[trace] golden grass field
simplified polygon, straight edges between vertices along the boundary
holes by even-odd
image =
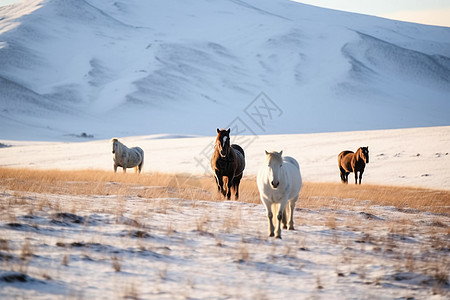
[[[150,173],[137,175],[128,173],[114,173],[109,171],[91,170],[73,171],[0,168],[0,186],[4,189],[27,192],[61,194],[86,195],[124,195],[148,198],[176,197],[191,200],[223,201],[222,196],[217,193],[217,188],[213,176],[191,176],[187,174],[176,174]],[[304,182],[296,207],[313,208],[336,205],[334,199],[353,199],[357,201],[370,200],[370,205],[392,206],[401,209],[410,209],[450,215],[450,191],[407,187],[371,185],[361,185],[334,183]],[[255,178],[243,178],[240,187],[240,197],[239,201],[251,203],[260,203],[256,182]]]

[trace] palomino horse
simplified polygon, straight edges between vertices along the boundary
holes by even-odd
[[[358,184],[358,173],[359,171],[359,184],[361,184],[362,176],[364,172],[365,165],[369,163],[369,152],[368,147],[359,147],[355,154],[353,151],[342,151],[338,156],[338,164],[340,171],[340,175],[342,183],[348,183],[348,176],[351,171],[355,174],[355,184]]]
[[[294,230],[293,213],[295,208],[295,204],[298,198],[302,185],[302,181],[299,164],[294,158],[287,156],[282,158],[282,152],[269,152],[265,151],[266,159],[264,163],[260,168],[257,177],[257,184],[260,195],[260,198],[266,209],[269,225],[268,230],[269,236],[274,236],[273,211],[277,217],[277,221],[275,237],[281,239],[281,221],[283,221],[283,228],[287,229],[287,223],[289,223],[289,230]]]
[[[122,167],[125,174],[127,168],[135,168],[135,173],[139,173],[142,171],[144,160],[144,151],[139,147],[129,148],[120,142],[117,138],[111,139],[112,145],[112,149],[114,165],[114,172],[117,172],[117,167]]]
[[[235,199],[237,200],[239,196],[239,186],[245,166],[245,155],[243,149],[238,145],[234,144],[230,146],[230,129],[226,130],[222,129],[222,130],[217,129],[217,133],[214,152],[211,158],[211,167],[214,173],[219,192],[220,192],[230,200],[231,196],[231,188],[235,189]]]

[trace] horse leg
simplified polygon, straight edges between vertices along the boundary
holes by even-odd
[[[218,192],[222,194],[224,196],[225,196],[225,192],[223,188],[223,176],[222,176],[216,172],[216,176],[215,176],[218,187]]]
[[[128,169],[126,167],[122,167],[123,169],[123,173],[126,173],[126,169]]]
[[[267,212],[268,224],[268,236],[273,238],[274,234],[273,215],[272,210],[271,203],[266,203],[265,199],[261,196],[261,200],[264,204]]]
[[[282,203],[277,204],[278,208],[277,219],[277,229],[275,237],[281,239],[281,224],[284,212],[286,207],[287,201],[283,201]]]
[[[345,172],[345,183],[348,184],[348,177],[350,173],[351,172]]]
[[[288,229],[290,230],[294,230],[294,226],[293,215],[295,208],[295,198],[294,198],[290,200],[289,199],[288,207],[287,205],[286,214],[289,210],[289,215],[288,213],[289,219],[289,225]],[[298,199],[298,196],[297,197]]]
[[[233,185],[233,179],[228,178],[230,177],[225,177],[227,178],[226,182],[225,182],[227,187],[227,191],[226,196],[227,194],[227,200],[230,200],[231,196],[231,189]]]
[[[219,180],[216,174],[215,179],[218,190],[218,192],[222,192],[220,190],[220,188]]]
[[[242,175],[238,177],[235,177],[233,180],[233,187],[235,190],[235,200],[238,200],[239,198],[239,187],[242,176]]]
[[[359,183],[358,182],[358,171],[355,170],[354,172],[355,176],[355,184]]]
[[[282,217],[283,229],[288,229],[288,225],[289,217],[291,213],[291,207],[290,205],[286,205],[285,209],[284,209]]]
[[[276,233],[275,238],[277,238],[281,239],[281,225],[283,214],[284,208],[280,207],[283,205],[279,204],[278,205],[277,222],[276,229]]]
[[[227,197],[229,192],[229,187],[228,189],[229,182],[229,178],[227,176],[223,176],[222,181],[223,179],[223,188],[222,193],[224,197]]]
[[[346,172],[345,171],[341,166],[340,169],[340,174],[341,182],[344,183],[346,182],[345,175]]]
[[[362,169],[359,174],[359,184],[361,184],[362,176],[364,171]]]
[[[115,163],[114,166],[114,171],[116,174],[117,171],[117,167],[118,167]]]

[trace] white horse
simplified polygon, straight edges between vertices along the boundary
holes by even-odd
[[[117,138],[111,139],[112,145],[112,149],[114,165],[114,172],[117,172],[117,167],[122,167],[125,174],[127,168],[135,168],[135,173],[139,173],[142,171],[144,160],[144,151],[139,147],[129,148],[120,142]]]
[[[293,213],[295,208],[295,204],[298,198],[302,185],[302,180],[298,163],[294,158],[287,156],[282,158],[282,152],[269,152],[265,151],[266,159],[259,171],[257,177],[257,182],[260,198],[266,209],[269,226],[269,236],[274,236],[273,211],[277,217],[277,229],[274,237],[281,239],[281,221],[283,221],[283,228],[286,229],[289,222],[289,230],[294,230]]]

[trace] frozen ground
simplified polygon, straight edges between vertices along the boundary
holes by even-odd
[[[450,220],[448,215],[369,205],[371,200],[360,202],[350,199],[332,199],[332,205],[316,209],[303,209],[300,200],[295,213],[296,231],[283,231],[283,240],[267,239],[265,210],[261,204],[229,201],[223,202],[194,201],[175,198],[147,198],[124,196],[82,196],[22,193],[3,189],[0,195],[2,205],[0,227],[0,292],[5,299],[22,298],[31,299],[288,299],[448,299],[450,292],[448,273],[450,268],[448,231]]]

